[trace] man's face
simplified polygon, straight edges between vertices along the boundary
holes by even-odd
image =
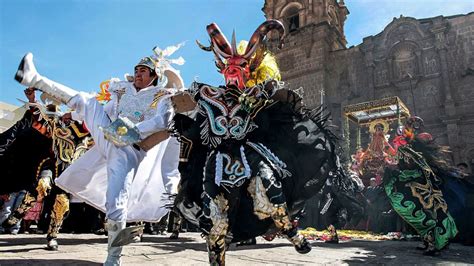
[[[156,76],[151,76],[150,68],[143,66],[137,66],[135,69],[134,82],[134,86],[138,89],[142,89],[147,87],[151,85],[153,81]]]
[[[467,173],[467,169],[468,171],[467,167],[466,167],[463,165],[458,165],[458,167],[459,171],[463,173]]]

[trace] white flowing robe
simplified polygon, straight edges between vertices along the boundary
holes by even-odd
[[[147,152],[134,150],[128,146],[125,153],[133,153],[138,159],[138,167],[135,172],[130,173],[130,182],[126,180],[127,193],[120,193],[119,201],[128,200],[125,210],[126,221],[158,221],[170,210],[165,207],[172,203],[168,195],[176,192],[180,177],[178,169],[179,159],[179,144],[175,137],[170,137],[157,145]],[[89,128],[96,143],[93,147],[66,169],[56,181],[57,185],[74,196],[106,213],[106,193],[108,189],[124,190],[123,185],[118,183],[117,188],[108,188],[108,174],[107,164],[111,168],[108,154],[116,149],[113,144],[104,139],[102,132],[94,125]],[[137,127],[144,138],[161,127],[166,126],[171,118],[169,96],[165,95],[160,98],[155,97],[162,89],[155,87],[150,87],[137,92],[131,83],[125,82],[111,83],[110,89],[114,98],[103,108],[110,120],[115,120],[119,114],[127,117],[134,122],[137,122]],[[87,121],[99,120],[95,111],[76,110],[79,118],[83,119],[88,127]],[[101,109],[88,95],[78,95],[76,101],[83,102],[91,101],[95,107],[90,109]],[[154,108],[150,108],[153,99],[156,104]],[[122,162],[127,162],[126,158],[122,158]],[[115,169],[121,169],[119,164]],[[116,93],[120,89],[120,96]],[[75,107],[80,107],[77,103]]]

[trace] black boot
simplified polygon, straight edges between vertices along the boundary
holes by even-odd
[[[170,239],[178,239],[179,235],[179,231],[173,231],[169,238]]]
[[[420,244],[415,248],[418,250],[427,250],[428,248],[428,244],[425,242],[424,242]]]
[[[297,230],[298,229],[294,228],[291,231],[287,232],[283,232],[283,233],[287,238],[294,246],[296,251],[301,254],[305,254],[311,251],[311,246],[310,244],[304,236],[298,234]]]
[[[309,253],[310,252],[312,248],[309,242],[308,242],[306,238],[303,238],[300,245],[295,245],[295,249],[298,253],[303,254]]]
[[[422,253],[424,254],[422,255],[431,256],[438,256],[440,255],[440,251],[436,249],[428,249]]]

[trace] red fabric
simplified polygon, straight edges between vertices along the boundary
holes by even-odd
[[[23,219],[26,220],[34,221],[38,221],[40,217],[42,210],[43,206],[43,202],[41,201],[39,201],[35,203],[35,204],[26,214]]]
[[[407,145],[409,143],[405,140],[407,139],[403,136],[398,136],[396,137],[395,137],[393,141],[393,146],[394,144],[395,149],[398,149],[398,147]]]
[[[433,138],[431,134],[424,132],[425,133],[421,133],[416,136],[416,138],[423,142],[428,143],[432,142],[433,140]]]
[[[88,128],[87,127],[85,122],[83,122],[82,125],[84,132],[89,132]]]

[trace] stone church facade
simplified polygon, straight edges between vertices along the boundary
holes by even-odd
[[[344,23],[350,12],[342,0],[266,0],[262,9],[267,19],[277,19],[283,22],[287,30],[287,35],[282,50],[276,50],[276,36],[271,35],[269,47],[275,53],[282,73],[282,77],[292,89],[303,87],[305,100],[310,106],[316,106],[322,101],[327,105],[332,114],[334,124],[338,126],[340,134],[343,121],[342,107],[352,104],[369,101],[390,96],[399,96],[413,114],[424,118],[426,128],[437,140],[439,144],[450,146],[454,163],[466,162],[474,171],[474,12],[464,15],[418,19],[400,16],[387,25],[378,35],[365,37],[361,44],[347,48],[344,32]],[[362,143],[367,143],[369,137],[365,136]],[[351,141],[353,152],[355,141]]]

